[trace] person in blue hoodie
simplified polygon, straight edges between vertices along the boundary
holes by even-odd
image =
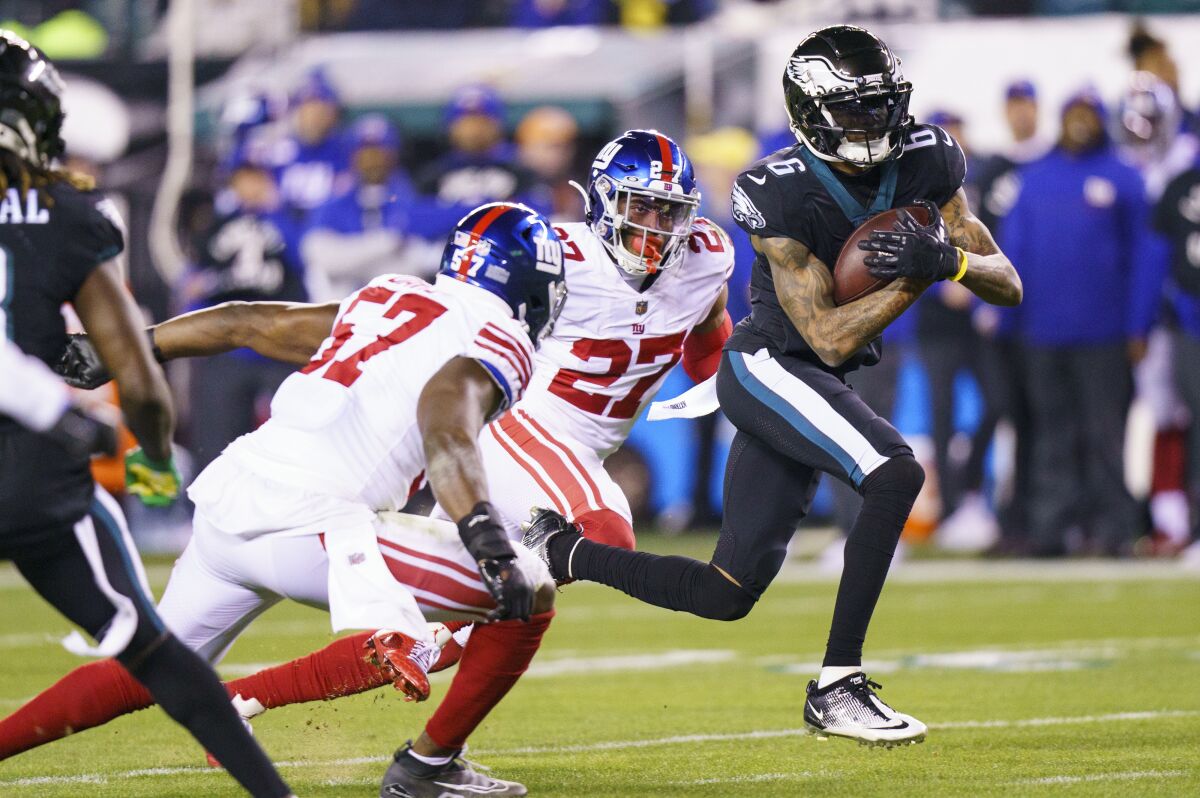
[[[252,140],[233,152],[223,169],[227,175],[224,208],[198,244],[196,261],[185,275],[176,298],[189,311],[231,301],[307,301],[303,265],[298,255],[297,226],[282,204],[264,146]],[[254,429],[264,419],[269,399],[294,367],[266,359],[246,350],[194,360],[190,384],[192,415],[189,431],[197,474],[235,438]]]
[[[1087,89],[1070,97],[1063,107],[1059,142],[1047,155],[1020,170],[1021,191],[1000,233],[1003,249],[1022,268],[1026,300],[1012,318],[1022,349],[1032,417],[1033,455],[1029,519],[1032,554],[1049,557],[1069,552],[1067,531],[1077,525],[1087,536],[1087,551],[1113,555],[1126,554],[1140,533],[1142,514],[1124,484],[1123,443],[1126,417],[1132,393],[1131,365],[1141,359],[1156,307],[1155,265],[1149,240],[1149,211],[1140,174],[1120,160],[1106,135],[1104,106],[1095,92]]]
[[[445,110],[445,124],[451,150],[417,174],[417,187],[420,192],[448,205],[476,206],[487,202],[500,201],[521,202],[543,213],[550,213],[553,203],[549,190],[533,173],[518,163],[515,150],[505,137],[505,107],[499,95],[489,86],[473,85],[458,89]]]
[[[276,144],[273,154],[275,176],[284,207],[302,224],[307,223],[310,212],[347,188],[349,180],[350,147],[340,127],[341,108],[336,91],[326,75],[319,69],[308,74],[289,99],[289,115],[291,134]]]

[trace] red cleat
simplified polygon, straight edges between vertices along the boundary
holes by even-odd
[[[365,641],[366,660],[383,670],[392,679],[394,687],[405,694],[405,700],[419,702],[427,699],[431,690],[427,674],[439,652],[437,646],[420,641],[397,631],[380,630]]]

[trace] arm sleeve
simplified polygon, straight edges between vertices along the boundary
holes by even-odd
[[[529,381],[533,370],[532,347],[526,334],[512,325],[504,325],[490,322],[478,328],[464,356],[477,360],[491,376],[501,390],[504,400],[496,415],[518,401]]]
[[[67,387],[46,365],[36,358],[24,354],[15,344],[0,337],[0,373],[5,376],[0,382],[0,412],[10,416],[33,431],[43,432],[51,428],[60,418],[70,402]]]

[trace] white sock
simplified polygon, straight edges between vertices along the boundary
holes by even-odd
[[[408,752],[412,757],[425,764],[436,767],[446,765],[453,759],[453,755],[440,757],[430,756],[425,756],[418,753],[410,747]]]
[[[848,676],[861,671],[861,666],[825,666],[821,668],[818,680],[818,689],[822,689],[826,687],[830,684]]]

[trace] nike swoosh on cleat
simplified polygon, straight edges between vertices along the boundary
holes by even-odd
[[[448,788],[483,795],[504,791],[506,786],[498,782],[494,782],[490,785],[474,785],[434,782],[436,785]]]
[[[909,724],[904,721],[899,721],[899,725],[894,726],[878,727],[874,727],[878,730],[900,730],[904,729],[909,728]]]
[[[810,709],[813,715],[819,720],[823,720],[824,715],[823,711],[818,710],[810,705]]]

